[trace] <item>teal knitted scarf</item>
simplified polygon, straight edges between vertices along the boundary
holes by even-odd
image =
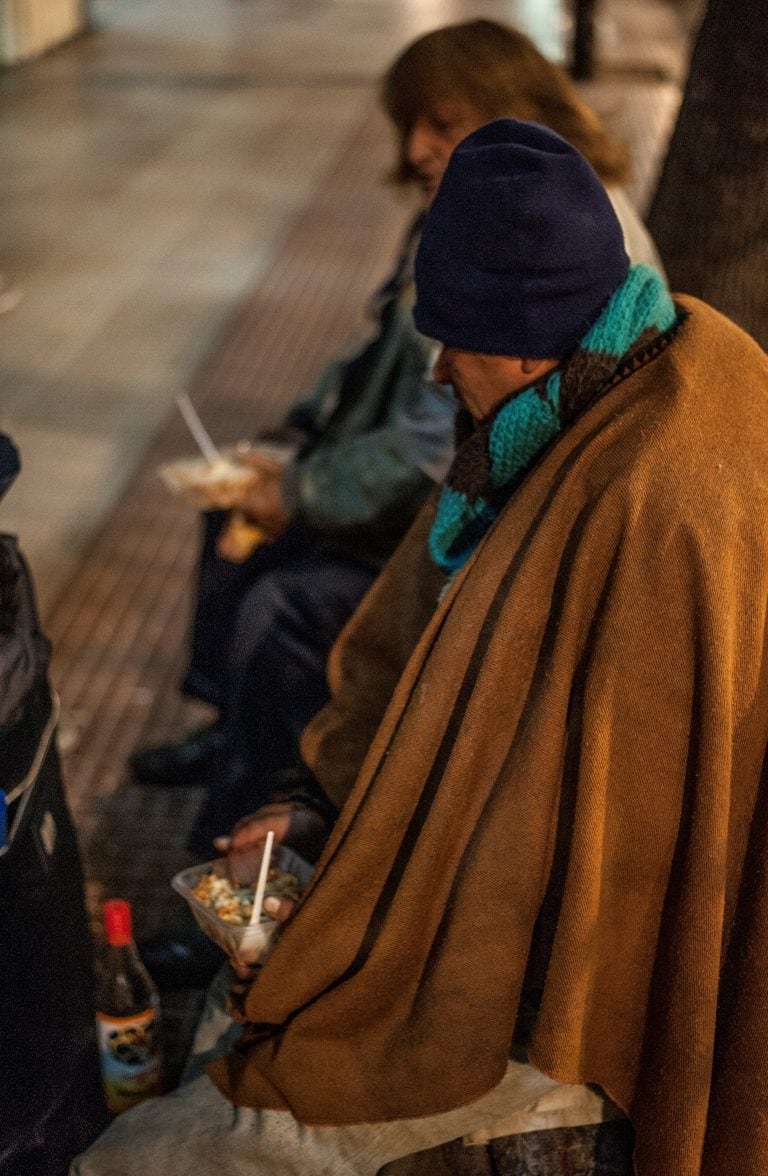
[[[443,488],[429,539],[431,558],[448,573],[455,573],[465,563],[499,513],[509,494],[542,451],[575,416],[594,400],[638,348],[644,348],[675,325],[677,310],[660,275],[648,265],[633,265],[624,281],[566,362],[537,382],[509,396],[484,420],[476,424],[463,409],[457,416],[457,452]]]

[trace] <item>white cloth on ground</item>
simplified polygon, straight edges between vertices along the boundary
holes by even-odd
[[[537,1114],[546,1113],[547,1126],[574,1125],[570,1097],[586,1111],[582,1122],[597,1122],[597,1105],[603,1100],[585,1087],[563,1087],[528,1065],[511,1061],[500,1084],[476,1101],[442,1114],[412,1119],[341,1126],[308,1126],[298,1123],[290,1113],[234,1107],[201,1071],[206,1061],[231,1049],[240,1029],[224,1011],[224,998],[232,977],[226,967],[212,984],[182,1085],[169,1095],[149,1100],[119,1117],[93,1145],[73,1162],[69,1176],[129,1176],[159,1172],[166,1176],[302,1176],[373,1176],[388,1162],[460,1137],[472,1143],[506,1132],[507,1124],[533,1116],[529,1130],[540,1129]],[[557,1119],[557,1107],[565,1111],[565,1119]]]

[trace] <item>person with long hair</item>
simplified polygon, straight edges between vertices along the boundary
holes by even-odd
[[[632,172],[628,149],[609,132],[596,112],[583,100],[565,70],[542,54],[529,37],[511,26],[487,19],[476,19],[435,29],[410,44],[388,68],[381,86],[382,103],[397,133],[398,160],[390,178],[399,185],[418,187],[426,203],[432,200],[454,147],[463,138],[484,123],[503,116],[541,124],[557,132],[589,161],[607,190],[624,232],[626,249],[634,262],[650,262],[660,269],[658,255],[649,236],[623,190]]]

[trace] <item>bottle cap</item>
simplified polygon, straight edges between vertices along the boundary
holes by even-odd
[[[120,899],[110,899],[103,904],[104,925],[108,942],[111,946],[124,946],[130,943],[133,937],[132,924],[132,916],[130,904],[126,900]]]

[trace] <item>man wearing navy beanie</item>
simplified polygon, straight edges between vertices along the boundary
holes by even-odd
[[[245,1028],[235,1051],[208,1064],[208,1076],[128,1112],[72,1167],[73,1176],[134,1172],[248,1173],[373,1176],[389,1161],[439,1145],[449,1172],[478,1171],[465,1144],[485,1146],[481,1168],[556,1176],[567,1170],[606,1176],[717,1176],[768,1171],[766,1015],[768,746],[768,360],[754,340],[694,297],[672,297],[653,268],[628,265],[615,219],[595,175],[575,150],[543,127],[500,119],[471,134],[454,152],[426,221],[416,265],[418,328],[443,344],[435,374],[453,385],[459,405],[457,454],[438,501],[428,504],[337,642],[331,661],[334,691],[366,690],[381,651],[411,651],[382,723],[305,895],[255,979],[232,992],[232,1009]],[[320,744],[304,740],[303,755],[314,769]]]
[[[626,276],[629,267],[621,227],[601,181],[583,156],[558,135],[542,126],[503,118],[481,127],[456,148],[425,224],[417,259],[418,303],[414,314],[419,331],[454,347],[485,353],[544,358],[569,354]]]

